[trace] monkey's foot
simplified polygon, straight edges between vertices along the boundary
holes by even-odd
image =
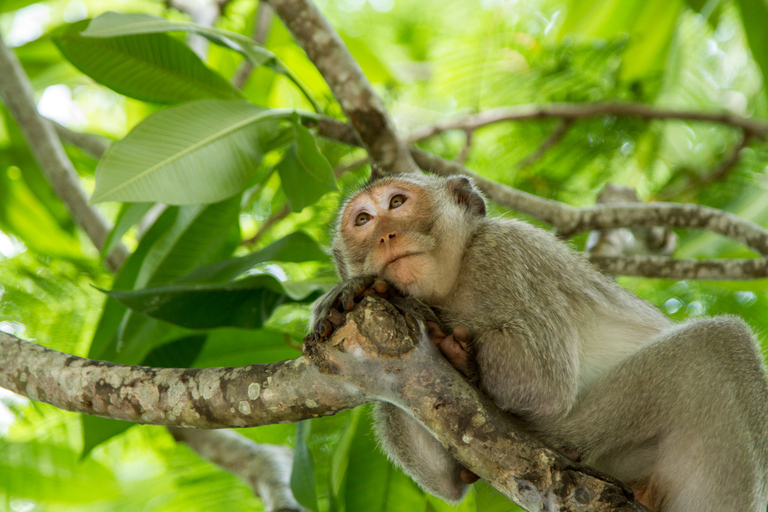
[[[460,478],[462,482],[469,485],[479,480],[481,478],[468,469],[463,467],[462,467],[460,471]]]
[[[444,356],[454,367],[471,380],[475,378],[477,373],[475,360],[471,357],[471,335],[468,328],[464,325],[458,325],[454,327],[452,335],[446,336],[436,323],[429,321],[427,323],[429,336],[431,340]]]

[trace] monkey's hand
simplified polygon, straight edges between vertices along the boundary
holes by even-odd
[[[310,324],[312,333],[316,339],[327,338],[333,331],[344,323],[346,314],[354,308],[355,304],[368,295],[375,294],[386,299],[396,295],[401,296],[402,294],[388,282],[376,276],[362,276],[348,280],[337,285],[317,300],[313,306],[312,316]]]
[[[462,324],[455,326],[451,335],[446,336],[437,323],[431,321],[427,321],[428,333],[431,340],[448,361],[468,379],[471,383],[477,383],[478,379],[477,365],[475,360],[471,334],[466,326]]]

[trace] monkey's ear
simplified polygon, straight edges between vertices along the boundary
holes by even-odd
[[[446,179],[446,185],[448,189],[452,194],[458,204],[463,206],[471,213],[480,217],[486,216],[486,207],[484,199],[480,193],[476,188],[470,178],[463,176],[454,176]]]

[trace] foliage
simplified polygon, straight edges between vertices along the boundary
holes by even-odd
[[[18,55],[39,96],[39,111],[75,129],[115,139],[101,160],[69,144],[66,149],[85,185],[116,224],[102,255],[87,242],[42,173],[5,105],[0,113],[0,328],[64,351],[127,364],[192,367],[252,364],[296,357],[308,316],[308,303],[335,279],[328,252],[330,220],[339,197],[365,177],[359,166],[335,179],[333,171],[360,159],[361,150],[318,138],[303,123],[322,113],[342,119],[341,108],[314,67],[278,20],[273,20],[263,48],[251,40],[257,0],[232,0],[212,28],[193,23],[188,15],[149,0],[128,4],[114,0],[0,1],[0,31]],[[634,100],[665,107],[767,117],[766,3],[762,0],[617,0],[453,1],[340,0],[319,3],[383,98],[404,133],[442,118],[507,105],[563,101]],[[768,225],[768,156],[764,143],[751,142],[731,171],[719,176],[716,170],[740,142],[736,129],[722,125],[609,117],[573,122],[554,146],[530,163],[525,161],[559,125],[549,120],[497,124],[474,132],[465,165],[492,179],[538,195],[577,205],[589,205],[607,181],[631,185],[643,198],[701,202]],[[0,510],[158,510],[257,509],[261,506],[240,480],[202,461],[160,429],[74,415],[0,393]],[[485,484],[480,485],[456,508],[427,496],[375,449],[368,412],[357,410],[295,426],[277,425],[243,432],[259,442],[294,444],[296,463],[292,480],[296,497],[311,510],[509,510],[513,507]],[[742,314],[758,331],[768,331],[768,292],[762,283],[666,282],[624,278],[620,282],[678,319],[724,313]],[[744,257],[746,250],[710,235],[681,232],[680,256]],[[451,130],[420,143],[423,148],[451,159],[464,151],[465,134]],[[121,241],[133,252],[114,278],[99,262]],[[245,59],[256,67],[241,90],[230,83]]]

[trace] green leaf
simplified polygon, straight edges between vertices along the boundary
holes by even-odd
[[[113,228],[107,237],[101,251],[102,258],[108,255],[120,242],[124,234],[146,214],[153,205],[153,203],[124,203],[119,212]]]
[[[96,500],[105,500],[116,499],[120,494],[120,489],[110,468],[103,464],[94,460],[80,462],[78,453],[68,447],[64,446],[66,438],[60,430],[59,438],[55,441],[41,442],[48,436],[38,436],[38,440],[28,439],[23,442],[16,442],[6,439],[0,440],[0,474],[2,478],[0,485],[1,492],[7,492],[17,498],[29,498],[39,502],[52,501],[71,510],[80,509],[73,504],[86,506]],[[14,510],[11,508],[4,508],[1,510]],[[46,426],[51,426],[50,419]]]
[[[172,204],[195,204],[216,202],[239,193],[256,171],[263,156],[279,140],[281,133],[278,121],[294,114],[293,110],[286,109],[264,110],[245,101],[200,100],[157,112],[140,123],[123,139],[112,144],[96,168],[96,187],[90,202],[114,201],[137,202],[157,201]]]
[[[84,414],[81,415],[83,438],[83,450],[80,458],[84,459],[97,446],[110,439],[124,432],[137,424],[132,422],[109,419]]]
[[[308,509],[316,512],[318,509],[314,462],[312,455],[307,444],[311,429],[311,422],[307,420],[297,423],[296,428],[296,441],[294,447],[294,458],[293,467],[291,475],[291,489],[296,500],[302,505]]]
[[[242,366],[250,364],[265,364],[294,358],[300,355],[300,349],[295,346],[285,333],[268,329],[250,330],[245,330],[233,328],[220,328],[209,332],[207,340],[194,363],[194,367],[209,367]]]
[[[177,31],[189,31],[202,35],[217,44],[243,53],[256,67],[267,64],[277,68],[277,59],[274,54],[260,47],[251,39],[240,34],[212,27],[206,27],[188,22],[173,22],[166,19],[145,14],[135,13],[122,13],[108,12],[90,21],[86,30],[81,33],[82,37],[105,38],[128,35],[157,33]]]
[[[334,449],[331,461],[331,466],[330,483],[332,503],[336,505],[334,508],[341,511],[346,509],[346,486],[347,479],[350,453],[354,439],[356,435],[360,417],[363,411],[363,407],[358,407],[352,411],[352,419],[345,429],[340,440]]]
[[[305,207],[312,204],[329,191],[338,190],[333,170],[330,164],[320,151],[314,137],[309,130],[294,122],[294,141],[284,155],[282,160],[277,167],[289,205],[294,212],[299,212]]]
[[[304,232],[295,232],[271,244],[263,249],[242,257],[229,259],[214,263],[208,266],[200,268],[180,278],[176,283],[206,283],[230,281],[243,274],[258,264],[269,261],[294,262],[327,260],[328,256],[319,246],[317,242]]]
[[[42,0],[3,0],[0,3],[0,13],[8,12],[20,9],[40,1]]]
[[[137,248],[129,257],[118,272],[112,286],[121,289],[129,289],[133,288],[144,261],[156,242],[174,225],[178,214],[178,208],[172,207],[165,210],[152,225],[143,236]],[[128,308],[109,296],[106,301],[89,350],[88,357],[92,359],[107,360],[115,362],[117,340],[115,335]]]
[[[242,97],[239,91],[220,75],[208,68],[198,56],[182,42],[166,34],[160,33],[116,36],[103,38],[83,37],[80,33],[90,21],[83,21],[72,25],[54,37],[54,41],[67,59],[81,71],[98,82],[124,95],[146,101],[165,104],[176,103],[203,98],[233,99]]]
[[[161,368],[190,368],[200,353],[207,339],[207,335],[193,335],[180,338],[155,348],[149,352],[141,363],[142,366],[156,367]]]
[[[145,315],[184,327],[195,329],[204,329],[220,327],[260,328],[279,305],[291,301],[311,302],[328,288],[322,282],[281,282],[273,276],[264,274],[250,277],[229,283],[201,285],[173,285],[129,291],[112,290],[104,292],[117,299],[130,308]]]
[[[31,249],[40,254],[68,258],[76,258],[82,256],[77,238],[63,230],[57,220],[45,206],[39,201],[21,178],[21,172],[18,168],[10,167],[6,169],[0,169],[0,229],[17,236]]]
[[[723,10],[721,0],[684,0],[688,7],[700,14],[713,28],[717,27],[718,22]]]
[[[427,506],[427,497],[417,484],[400,470],[392,465],[378,447],[372,432],[372,419],[368,411],[370,406],[358,408],[364,410],[349,450],[347,473],[351,476],[346,482],[344,491],[346,510],[350,512],[362,511],[373,512],[426,511]],[[457,511],[467,510],[460,506]]]
[[[600,2],[586,2],[579,0],[568,0],[565,19],[557,37],[561,38],[567,35],[577,35],[595,38],[612,39],[620,37],[628,37],[628,46],[622,57],[621,78],[628,81],[641,80],[649,74],[662,72],[669,47],[674,36],[677,20],[683,6],[681,2],[662,0],[608,0]]]
[[[743,23],[749,45],[753,58],[757,63],[762,73],[763,81],[763,90],[768,98],[768,53],[768,30],[766,30],[766,23],[768,23],[768,2],[765,0],[737,0],[737,4],[740,10]]]

